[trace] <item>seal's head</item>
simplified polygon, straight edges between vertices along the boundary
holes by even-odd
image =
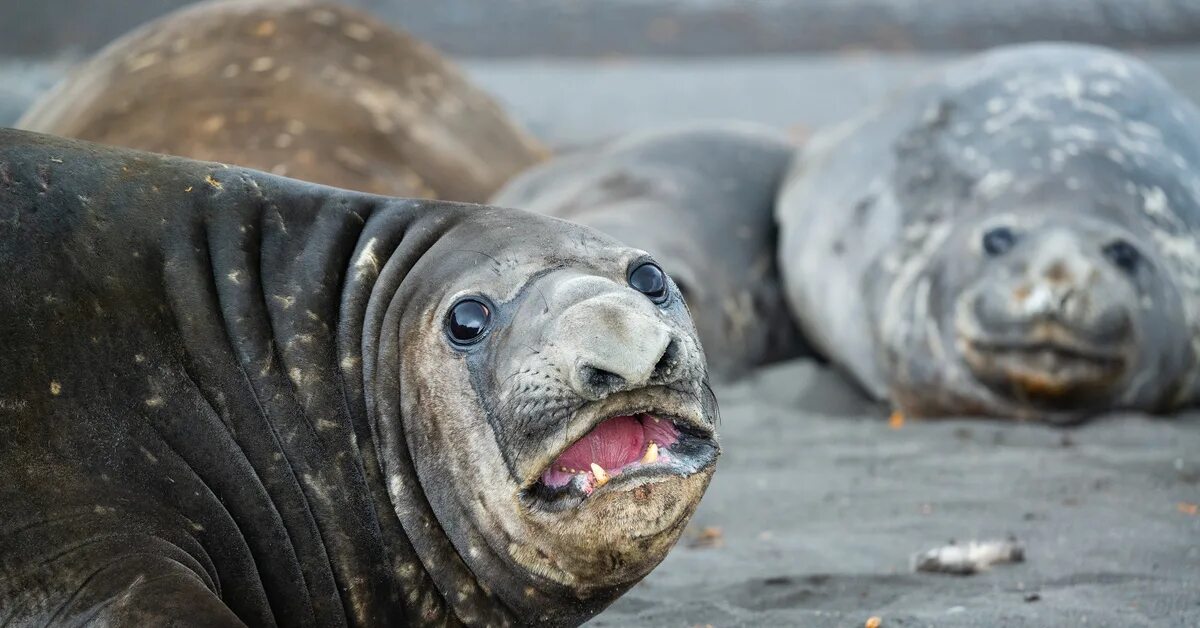
[[[714,437],[715,401],[709,389],[702,347],[675,284],[646,253],[622,245],[582,226],[510,210],[482,208],[452,226],[412,267],[421,282],[404,283],[393,302],[407,303],[383,328],[397,327],[399,365],[379,364],[376,372],[395,369],[402,421],[381,412],[381,462],[397,512],[408,530],[407,509],[420,500],[405,483],[402,467],[410,456],[432,514],[480,586],[520,615],[551,623],[578,622],[599,611],[658,564],[678,538],[709,482],[719,451]]]
[[[986,212],[967,212],[967,218],[945,228],[943,244],[927,260],[926,277],[906,298],[927,311],[930,328],[912,336],[921,336],[930,344],[930,351],[912,350],[911,355],[943,363],[955,378],[953,393],[979,411],[1054,421],[1074,421],[1106,408],[1153,407],[1167,397],[1188,363],[1187,323],[1183,296],[1144,221],[1122,220],[1140,210],[1123,207],[1120,197],[1087,193],[1056,183],[1034,186],[1030,193],[993,202]]]

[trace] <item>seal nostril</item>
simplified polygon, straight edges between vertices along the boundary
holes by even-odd
[[[1058,309],[1063,312],[1066,312],[1071,305],[1077,302],[1076,296],[1077,292],[1073,287],[1067,287],[1057,293],[1058,305]]]
[[[1050,265],[1045,272],[1045,278],[1052,282],[1058,283],[1070,281],[1072,275],[1063,261],[1059,260]]]
[[[585,365],[580,368],[581,380],[590,388],[597,393],[604,394],[618,390],[625,386],[625,378],[612,372]]]
[[[1022,284],[1013,291],[1012,295],[1018,304],[1024,303],[1025,300],[1029,298],[1032,293],[1032,287],[1028,284]]]
[[[677,364],[680,352],[678,343],[673,339],[671,339],[664,351],[655,365],[654,370],[654,376],[659,377],[666,374]]]

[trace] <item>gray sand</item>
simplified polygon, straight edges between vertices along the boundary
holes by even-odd
[[[869,616],[881,616],[884,626],[1200,626],[1200,518],[1187,506],[1200,501],[1200,413],[1165,419],[1118,415],[1070,429],[977,420],[913,422],[891,429],[884,409],[863,404],[837,375],[805,361],[777,366],[740,385],[718,389],[723,418],[720,431],[724,451],[717,474],[685,538],[698,539],[706,526],[721,529],[717,547],[690,547],[685,539],[656,571],[590,625],[595,626],[862,626]],[[953,540],[1002,539],[1011,534],[1024,542],[1027,560],[971,576],[911,573],[910,555]]]

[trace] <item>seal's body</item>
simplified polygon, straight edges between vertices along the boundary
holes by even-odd
[[[646,255],[583,227],[518,211],[352,193],[248,170],[7,130],[0,137],[0,347],[0,620],[24,624],[239,625],[575,624],[596,613],[650,570],[677,539],[710,478],[717,454],[701,349],[675,286]]]
[[[792,306],[809,340],[867,389],[913,415],[977,414],[1071,421],[1108,409],[1170,410],[1197,399],[1197,355],[1200,351],[1200,175],[1200,112],[1149,68],[1132,58],[1098,48],[1070,45],[1033,45],[1001,49],[967,60],[862,118],[814,137],[798,158],[780,195],[781,266]]]
[[[681,287],[695,320],[713,374],[732,380],[754,367],[801,354],[805,349],[785,304],[775,261],[774,200],[795,148],[769,129],[752,124],[706,123],[632,135],[591,150],[559,157],[515,178],[490,201],[496,205],[516,207],[582,223],[655,255]]]
[[[341,5],[291,1],[208,2],[186,8],[141,27],[105,48],[32,105],[18,123],[19,128],[144,150],[245,166],[294,178],[378,194],[482,202],[508,178],[540,160],[545,151],[513,123],[487,95],[469,83],[455,66],[419,41],[353,9]]]

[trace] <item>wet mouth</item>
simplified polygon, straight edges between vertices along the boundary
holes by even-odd
[[[717,447],[711,436],[685,422],[661,414],[642,412],[609,417],[558,454],[526,494],[544,507],[556,508],[576,505],[601,490],[607,492],[632,489],[647,483],[694,474],[715,462]]]

